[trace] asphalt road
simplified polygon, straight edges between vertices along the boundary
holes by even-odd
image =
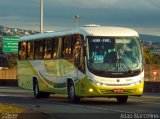
[[[77,104],[73,104],[68,101],[67,96],[63,95],[51,95],[50,98],[46,99],[35,99],[32,91],[25,90],[17,87],[0,87],[0,103],[16,104],[24,107],[29,109],[33,109],[44,114],[48,115],[48,119],[52,118],[55,119],[119,119],[117,118],[126,119],[130,118],[133,119],[160,119],[160,93],[152,94],[145,94],[141,97],[134,97],[130,96],[127,103],[123,104],[121,104],[117,103],[116,99],[102,98],[87,98],[81,99],[81,102]]]

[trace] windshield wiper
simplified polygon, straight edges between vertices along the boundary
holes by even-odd
[[[116,48],[116,56],[117,54],[116,59],[117,71],[119,71],[121,60],[122,62],[128,69],[128,73],[132,73],[133,72],[131,68],[126,64],[124,60],[120,57],[117,47]]]
[[[125,63],[124,59],[120,58],[119,53],[118,55],[118,51],[117,53],[116,64],[118,65],[117,68],[117,72],[120,67],[120,63],[123,63],[128,69],[128,73],[132,73],[133,72],[131,68]]]
[[[119,58],[118,60],[120,64],[120,60],[122,64],[123,63],[128,69],[128,73],[132,73],[133,72],[131,68],[128,66],[124,60],[125,59]]]

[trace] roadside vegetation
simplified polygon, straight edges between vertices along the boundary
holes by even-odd
[[[143,48],[143,53],[144,63],[147,64],[160,64],[160,56],[158,54],[154,54],[150,51],[151,50],[147,48]]]
[[[21,113],[25,110],[21,107],[19,107],[15,105],[11,105],[2,103],[0,103],[0,113]]]

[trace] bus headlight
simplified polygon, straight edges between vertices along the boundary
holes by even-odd
[[[130,86],[135,86],[135,83],[131,83],[133,84],[130,84]]]
[[[97,86],[105,86],[105,84],[101,83],[90,78],[88,80],[92,83],[96,85]]]
[[[101,83],[97,82],[96,84],[97,86],[101,86]]]
[[[136,82],[135,85],[139,85],[140,84],[144,81],[144,78],[142,78],[142,79]]]
[[[138,81],[131,84],[130,86],[133,86],[141,84],[144,80],[145,79],[142,79]]]

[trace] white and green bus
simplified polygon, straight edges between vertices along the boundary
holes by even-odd
[[[39,98],[47,97],[51,94],[67,94],[70,101],[75,102],[80,100],[80,98],[87,97],[100,97],[117,98],[117,101],[121,103],[127,102],[128,96],[140,96],[143,94],[144,80],[144,73],[142,57],[141,44],[138,33],[132,29],[126,28],[117,27],[97,26],[84,26],[76,29],[59,32],[54,32],[38,34],[26,36],[21,37],[19,41],[19,51],[18,55],[19,59],[18,64],[18,82],[20,87],[34,91],[34,97]]]

